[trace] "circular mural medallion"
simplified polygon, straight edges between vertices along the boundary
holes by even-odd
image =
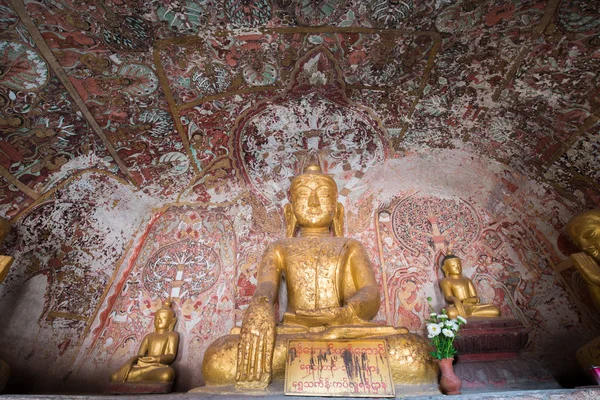
[[[310,26],[327,25],[335,23],[345,9],[347,1],[345,0],[294,0],[293,12],[300,25]]]
[[[210,289],[217,280],[221,269],[219,258],[214,249],[210,248],[199,242],[191,241],[182,241],[162,247],[150,257],[142,273],[142,284],[151,293],[171,296],[173,287],[180,287],[178,297],[182,299],[196,296]]]
[[[145,124],[145,130],[151,137],[158,138],[162,138],[169,135],[173,129],[174,125],[171,115],[167,111],[159,109],[150,109],[142,112],[138,118],[139,123]]]
[[[274,202],[280,202],[286,198],[291,178],[299,172],[299,166],[312,153],[318,155],[324,164],[325,170],[334,177],[340,189],[355,177],[357,172],[363,172],[383,161],[385,156],[385,148],[383,136],[376,121],[370,118],[367,113],[350,107],[340,105],[313,93],[297,99],[270,103],[241,123],[236,132],[237,155],[242,166],[244,177],[259,194]]]
[[[44,86],[47,82],[49,78],[49,73],[47,64],[38,53],[23,44],[9,41],[0,41],[0,85],[7,87],[14,90],[36,90]]]
[[[214,63],[216,64],[208,64],[204,70],[196,69],[192,75],[192,81],[195,87],[202,92],[201,96],[207,96],[225,92],[231,83],[231,78],[229,73],[225,67]]]
[[[481,224],[477,212],[465,201],[461,199],[448,199],[429,196],[412,196],[400,201],[394,208],[392,212],[392,221],[393,233],[403,246],[418,252],[422,251],[424,247],[434,248],[432,219],[437,226],[441,235],[445,237],[446,243],[452,243],[454,249],[465,250],[479,237],[481,230]]]
[[[399,22],[408,18],[412,9],[413,5],[411,0],[400,1],[384,0],[376,0],[367,3],[370,9],[371,15],[371,20],[374,21],[376,26],[394,28]]]
[[[198,32],[198,28],[206,25],[208,20],[208,8],[210,5],[207,0],[198,1],[189,0],[177,2],[169,1],[159,5],[156,11],[158,17],[161,21],[165,21],[170,29],[176,32],[184,32],[189,31],[194,32]]]
[[[255,27],[264,25],[269,21],[271,13],[271,3],[267,0],[225,0],[225,7],[227,18],[234,24],[247,27]]]
[[[120,76],[127,79],[130,83],[123,88],[122,91],[134,96],[144,96],[155,92],[158,87],[158,78],[151,68],[142,64],[127,64],[120,67],[117,73]]]
[[[251,65],[244,67],[243,72],[243,78],[246,83],[251,86],[265,86],[274,84],[277,80],[278,74],[277,68],[273,65],[268,63],[265,63],[259,66]]]
[[[593,30],[600,26],[600,6],[597,1],[581,0],[570,0],[561,2],[560,8],[557,12],[559,23],[567,30],[573,32],[585,32]]]

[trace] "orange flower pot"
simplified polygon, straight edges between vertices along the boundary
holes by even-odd
[[[444,358],[446,359],[436,360],[438,362],[441,371],[440,386],[443,393],[449,395],[457,395],[461,394],[462,381],[454,372],[452,362],[453,364],[453,358]]]

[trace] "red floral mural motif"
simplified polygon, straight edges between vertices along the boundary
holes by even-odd
[[[95,371],[108,365],[115,369],[135,352],[145,333],[152,330],[153,313],[163,299],[171,296],[178,319],[177,329],[181,336],[181,347],[195,351],[181,351],[178,360],[186,365],[201,365],[201,356],[210,342],[230,331],[235,321],[235,312],[237,257],[240,250],[237,243],[237,232],[226,210],[187,206],[173,206],[156,215],[149,225],[129,265],[113,284],[112,296],[100,313],[103,317],[94,333],[98,335],[88,357],[96,361],[92,363],[84,362],[85,367]],[[178,378],[184,387],[193,387],[201,377],[199,368],[192,368],[192,372]]]
[[[237,25],[249,27],[255,27],[265,25],[270,18],[271,12],[271,2],[268,0],[226,0],[224,6],[227,18],[234,24]]]
[[[143,96],[152,94],[158,87],[158,78],[151,68],[142,64],[127,64],[120,67],[117,72],[117,75],[124,79],[124,86],[122,90],[127,93],[134,96]]]
[[[348,46],[353,49],[347,57],[343,58],[340,64],[344,74],[344,80],[349,84],[377,88],[393,89],[408,97],[415,96],[410,92],[418,85],[426,70],[428,61],[433,50],[434,37],[416,34],[411,36],[403,35],[394,36],[372,35],[361,35],[354,44],[349,40]],[[350,39],[350,35],[345,39]]]
[[[117,51],[128,52],[139,52],[146,51],[151,48],[154,37],[152,30],[146,22],[142,19],[131,15],[122,16],[108,11],[106,25],[103,25],[102,33],[102,37],[105,43],[111,48]]]
[[[434,236],[444,236],[445,242],[460,251],[466,251],[475,240],[479,238],[481,230],[480,217],[469,203],[461,199],[447,199],[432,197],[423,197],[417,194],[406,198],[397,203],[392,212],[392,223],[394,235],[403,246],[418,252],[423,250],[425,242],[432,252],[434,245]],[[435,232],[432,221],[434,222],[439,233]]]
[[[49,78],[49,72],[47,64],[38,53],[22,43],[6,41],[0,41],[0,85],[7,87],[14,90],[37,90],[46,84]]]
[[[149,259],[142,275],[142,280],[145,288],[151,293],[162,298],[169,297],[177,297],[184,300],[191,297],[195,297],[211,288],[217,280],[221,269],[219,257],[215,251],[198,242],[186,240],[165,246],[160,249]]]
[[[214,6],[209,0],[179,0],[175,1],[167,0],[161,0],[158,4],[156,11],[158,18],[162,21],[166,22],[169,28],[176,32],[188,33],[190,32],[194,33],[206,26],[209,19],[210,8]]]
[[[260,195],[273,202],[280,202],[286,198],[289,178],[298,173],[299,164],[311,153],[317,155],[322,159],[327,172],[334,175],[341,186],[349,185],[356,175],[383,161],[385,157],[385,142],[377,121],[366,111],[356,107],[347,101],[342,90],[343,83],[336,67],[325,51],[316,49],[304,56],[297,64],[290,91],[269,103],[261,103],[255,108],[246,112],[235,128],[235,153],[241,165],[244,177]]]
[[[346,7],[347,0],[293,0],[290,9],[298,21],[299,24],[311,26],[328,25],[335,22],[334,21],[342,14]]]
[[[600,10],[596,1],[580,0],[567,0],[561,2],[557,15],[560,23],[562,27],[571,32],[585,33],[583,32],[593,31],[600,26]]]
[[[5,65],[6,58],[2,63],[7,81],[0,80],[0,129],[3,133],[0,143],[0,164],[23,183],[36,190],[44,191],[50,188],[71,171],[108,163],[111,159],[107,158],[99,139],[89,128],[86,121],[77,112],[72,101],[56,77],[52,76],[44,61],[32,51],[20,45],[18,58],[34,57],[29,61],[43,70],[40,76],[35,71],[17,72],[20,68],[9,62]],[[65,166],[68,162],[78,160],[71,167]],[[18,54],[5,49],[8,56]],[[10,47],[12,42],[1,42]],[[17,64],[24,65],[22,61]]]
[[[460,2],[456,4],[448,6],[440,11],[435,20],[435,25],[438,31],[445,33],[456,33],[469,30],[481,22],[484,10],[484,5],[480,5],[475,2],[468,1],[464,2]]]

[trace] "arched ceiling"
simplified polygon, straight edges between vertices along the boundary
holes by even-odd
[[[293,152],[298,156],[314,147],[325,152],[349,152],[345,144],[322,149],[317,142],[334,126],[340,135],[365,144],[360,132],[375,132],[373,138],[382,138],[381,157],[397,157],[407,152],[431,153],[433,149],[459,149],[499,161],[528,178],[546,182],[567,198],[591,207],[600,203],[600,1],[576,1],[332,0],[179,0],[48,0],[42,1],[0,0],[0,173],[3,178],[0,199],[2,214],[14,216],[73,174],[92,168],[114,173],[151,194],[169,198],[213,174],[215,180],[238,179],[244,168],[258,168],[255,158],[288,150],[278,140],[290,126],[275,120],[290,111],[311,114],[300,122],[288,121],[304,139]],[[352,116],[341,122],[325,117],[342,109]],[[357,168],[339,157],[341,171]],[[240,144],[239,132],[255,139]],[[261,120],[271,131],[261,133]]]

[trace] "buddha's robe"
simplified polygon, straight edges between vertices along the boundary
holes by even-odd
[[[427,342],[419,336],[408,333],[407,328],[396,328],[369,321],[377,314],[380,306],[379,289],[366,251],[360,243],[353,239],[333,237],[293,237],[280,240],[270,245],[264,253],[258,276],[258,287],[264,282],[280,282],[282,275],[285,280],[288,299],[287,308],[282,321],[276,328],[276,340],[272,364],[274,380],[283,377],[287,352],[287,341],[292,339],[322,340],[372,338],[386,338],[395,382],[413,383],[415,375],[427,381],[436,381],[437,371],[429,355],[430,348]],[[230,335],[217,339],[206,351],[203,366],[203,375],[207,385],[224,385],[234,383],[235,377],[240,327],[235,327]],[[350,304],[355,316],[344,324],[332,324],[298,314],[299,310],[317,311],[323,309],[341,307]]]

